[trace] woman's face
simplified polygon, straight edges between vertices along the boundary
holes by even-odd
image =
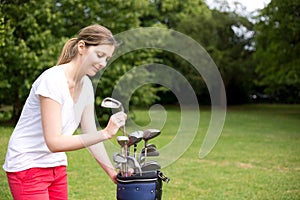
[[[115,47],[112,45],[100,45],[96,46],[89,46],[86,50],[84,54],[84,58],[82,66],[83,66],[83,69],[86,75],[93,76],[100,70],[106,67],[108,60],[112,57],[113,51],[114,53]]]

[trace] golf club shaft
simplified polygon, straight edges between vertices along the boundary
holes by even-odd
[[[128,175],[128,167],[126,162],[124,165],[124,172],[123,176],[127,177]],[[124,146],[124,155],[127,160],[128,147],[128,144],[126,143]],[[123,130],[123,135],[126,136],[126,130],[125,125],[124,123]],[[122,110],[124,111],[123,107]]]
[[[134,158],[136,159],[137,158],[136,154],[137,148],[137,144],[134,144]]]
[[[123,176],[127,177],[128,175],[127,163],[122,163],[122,176]],[[124,147],[122,147],[121,152],[122,156],[124,156],[127,160],[127,145],[124,145]]]
[[[148,141],[146,139],[145,141],[145,153],[144,158],[145,156],[144,162],[146,162],[147,154],[147,149],[148,151],[147,145]]]
[[[123,130],[123,135],[126,136],[126,128],[124,123]],[[125,112],[124,108],[121,104],[121,111],[124,112]],[[126,119],[125,122],[126,124]]]

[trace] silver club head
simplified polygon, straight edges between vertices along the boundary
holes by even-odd
[[[116,168],[121,170],[122,177],[123,176],[127,175],[126,174],[127,166],[127,158],[125,156],[118,153],[114,153],[113,158],[114,161],[116,165]]]
[[[146,162],[144,165],[143,164],[141,168],[143,172],[150,171],[155,171],[161,169],[161,168],[160,164],[155,161],[150,161]]]
[[[122,163],[126,163],[127,161],[127,159],[122,155],[118,153],[114,153],[113,158],[114,162],[117,164]]]
[[[146,147],[149,148],[156,148],[157,150],[157,146],[154,144],[147,144]]]
[[[139,163],[144,163],[145,161],[145,156],[150,157],[154,157],[159,156],[159,152],[155,147],[151,146],[152,147],[148,147],[147,150],[147,155],[145,155],[146,149],[144,148],[142,149],[138,159]]]
[[[135,173],[137,173],[141,175],[142,175],[142,172],[141,167],[137,160],[133,157],[131,156],[127,156],[127,161],[128,167],[133,169]]]
[[[147,147],[147,155],[151,153],[156,154],[158,154],[157,157],[159,154],[159,152],[156,147],[152,146],[147,146],[146,148],[142,148],[141,153],[141,154],[145,154],[146,149]]]
[[[101,106],[105,108],[113,108],[115,109],[120,108],[123,112],[124,110],[124,109],[122,105],[122,103],[117,100],[110,97],[105,98],[102,102],[101,105]]]
[[[107,108],[115,108],[113,109],[120,108],[124,113],[124,108],[122,104],[122,103],[117,100],[110,97],[105,98],[101,103],[101,106]],[[123,134],[124,136],[126,135],[125,124],[123,127]]]

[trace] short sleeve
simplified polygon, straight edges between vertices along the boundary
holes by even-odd
[[[56,101],[61,104],[63,103],[62,88],[63,86],[61,85],[59,80],[58,77],[52,77],[54,76],[50,73],[45,73],[40,77],[36,83],[35,88],[35,95],[41,95],[41,96],[50,98]]]

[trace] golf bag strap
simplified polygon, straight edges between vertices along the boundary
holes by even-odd
[[[170,179],[163,174],[163,172],[159,171],[158,172],[158,177],[163,181],[167,183],[169,183]]]

